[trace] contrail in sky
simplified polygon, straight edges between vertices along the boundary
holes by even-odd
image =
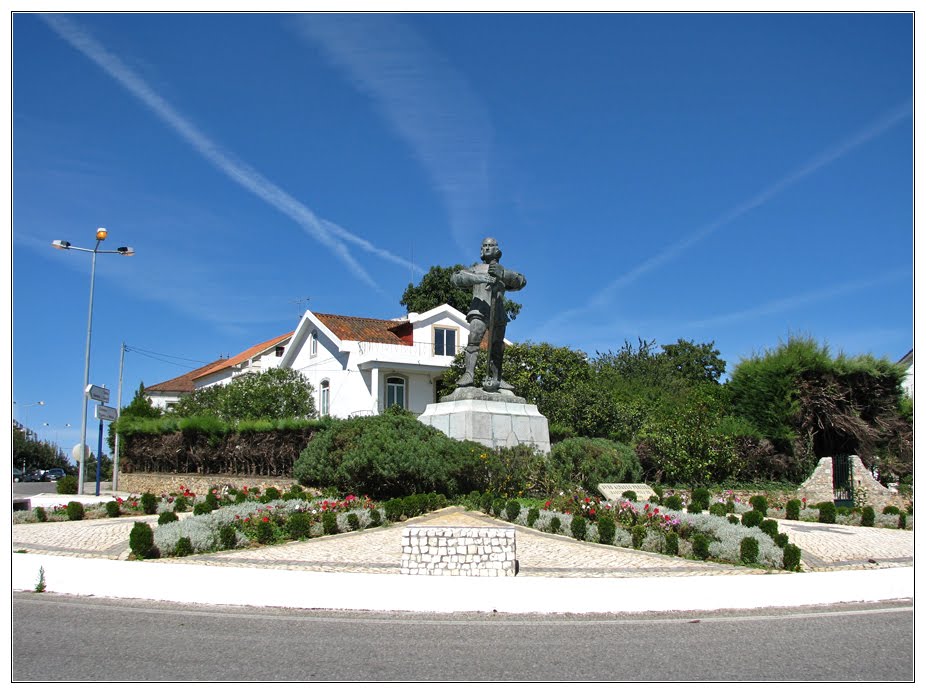
[[[59,15],[41,15],[42,19],[62,38],[95,63],[141,101],[198,152],[224,174],[299,224],[307,233],[337,256],[357,277],[372,287],[378,288],[377,284],[338,238],[343,239],[385,259],[420,272],[421,268],[345,230],[337,225],[317,217],[311,210],[246,164],[236,160],[224,151],[178,112],[120,60],[74,23]]]
[[[611,282],[599,291],[585,306],[560,313],[547,322],[545,329],[566,319],[593,309],[604,307],[617,289],[629,285],[647,273],[675,258],[687,249],[711,235],[721,228],[752,210],[757,208],[814,173],[876,137],[911,115],[913,105],[906,103],[884,114],[881,118],[844,141],[826,150],[754,196],[727,211],[715,220],[701,227],[690,234]]]

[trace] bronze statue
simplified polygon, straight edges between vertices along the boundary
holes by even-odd
[[[507,314],[504,305],[505,291],[518,291],[526,285],[526,278],[519,273],[505,268],[499,264],[502,253],[495,238],[488,237],[482,241],[481,258],[483,262],[474,265],[468,269],[455,272],[450,279],[456,287],[472,287],[473,296],[467,318],[470,328],[468,343],[465,349],[465,373],[457,383],[460,387],[472,386],[474,382],[474,373],[477,356],[483,338],[487,336],[488,352],[488,374],[483,384],[483,390],[490,392],[501,390],[511,391],[512,387],[502,379],[502,364]]]

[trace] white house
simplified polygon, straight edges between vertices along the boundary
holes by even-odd
[[[259,373],[268,369],[280,366],[286,347],[294,333],[291,331],[287,333],[255,345],[232,357],[201,371],[193,379],[195,388],[199,389],[216,385],[223,385],[229,383],[234,377],[249,373]]]
[[[907,354],[898,361],[898,364],[905,368],[906,371],[902,386],[905,392],[909,397],[913,398],[914,394],[914,354],[912,349]]]
[[[145,388],[145,393],[152,405],[169,412],[180,398],[191,393],[195,390],[194,379],[224,363],[228,360],[223,357],[211,363],[169,380]]]
[[[411,313],[403,318],[388,320],[343,316],[306,311],[278,365],[293,369],[305,375],[315,389],[317,406],[320,414],[341,418],[357,415],[376,414],[395,404],[420,415],[427,405],[436,402],[440,376],[450,366],[456,353],[468,341],[469,329],[465,315],[446,303],[424,313]]]

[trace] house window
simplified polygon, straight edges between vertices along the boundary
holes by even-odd
[[[330,384],[328,380],[323,380],[320,385],[320,395],[319,399],[320,403],[320,416],[328,416],[330,413]]]
[[[284,346],[280,345],[275,347],[275,356],[278,357],[282,357],[284,353]]]
[[[405,409],[406,381],[404,377],[396,376],[391,376],[386,379],[386,404],[387,408],[396,405]]]
[[[456,337],[457,333],[456,329],[444,328],[438,327],[434,329],[434,354],[440,356],[455,356],[456,352]]]
[[[312,332],[310,340],[310,357],[314,357],[317,356],[318,348],[318,334],[317,330]]]

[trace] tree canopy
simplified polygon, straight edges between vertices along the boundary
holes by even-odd
[[[233,422],[246,420],[309,419],[317,416],[312,386],[301,373],[285,368],[274,368],[258,373],[248,373],[233,379],[230,383],[197,390],[181,399],[174,408],[173,414],[178,417],[188,417],[204,415],[212,416],[224,421]]]

